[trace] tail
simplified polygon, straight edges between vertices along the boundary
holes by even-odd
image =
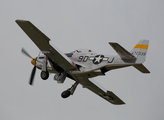
[[[140,40],[136,46],[134,47],[130,53],[134,56],[136,57],[136,59],[134,67],[140,71],[140,72],[145,73],[150,73],[148,69],[147,71],[147,68],[142,64],[146,59],[147,52],[149,44],[149,40]]]
[[[150,73],[148,69],[147,71],[147,68],[142,64],[146,59],[147,49],[148,51],[149,40],[140,40],[138,44],[133,48],[131,52],[129,52],[120,45],[118,43],[114,43],[110,42],[109,43],[113,48],[119,55],[124,62],[128,63],[132,63],[134,64],[133,66],[141,72],[144,73]]]
[[[146,60],[146,56],[149,44],[149,40],[140,40],[132,50],[130,53],[134,56],[136,57],[136,61],[135,62],[136,64],[140,64],[144,62]]]

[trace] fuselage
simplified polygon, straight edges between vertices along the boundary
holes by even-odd
[[[119,56],[115,56],[99,54],[91,50],[85,49],[78,49],[80,50],[76,50],[70,53],[66,54],[67,56],[68,57],[76,64],[82,67],[79,68],[79,70],[76,70],[71,73],[78,73],[78,74],[82,73],[80,74],[87,72],[95,71],[98,72],[95,70],[100,70],[102,68],[106,66],[110,67],[114,66],[118,65],[116,66],[121,66],[126,65],[124,66],[132,65],[132,64],[124,62]]]
[[[75,75],[81,74],[88,75],[88,77],[95,77],[100,75],[104,75],[105,72],[101,71],[106,67],[118,66],[129,66],[134,64],[127,63],[122,60],[119,56],[115,56],[99,54],[93,51],[94,50],[84,49],[79,49],[69,53],[64,54],[72,61],[72,65],[77,69],[72,70],[67,73],[72,74],[77,74]],[[37,58],[36,65],[40,70],[42,67],[42,59],[44,58],[44,54],[40,53],[40,54]],[[50,61],[48,61],[47,68],[47,70],[51,73],[57,73],[57,72],[53,66]],[[91,74],[88,74],[89,73]]]

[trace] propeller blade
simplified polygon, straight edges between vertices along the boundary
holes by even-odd
[[[34,58],[30,56],[27,51],[23,48],[22,48],[21,52],[25,55],[32,59]]]
[[[32,71],[29,83],[31,85],[33,85],[33,82],[36,70],[36,66],[35,65]]]

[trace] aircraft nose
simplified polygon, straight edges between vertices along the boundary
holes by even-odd
[[[33,58],[31,61],[31,65],[32,63],[35,67],[36,65],[36,58],[38,57]]]

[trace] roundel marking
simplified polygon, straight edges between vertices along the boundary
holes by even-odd
[[[93,64],[97,64],[96,65],[101,63],[103,61],[104,55],[96,55],[93,60]]]

